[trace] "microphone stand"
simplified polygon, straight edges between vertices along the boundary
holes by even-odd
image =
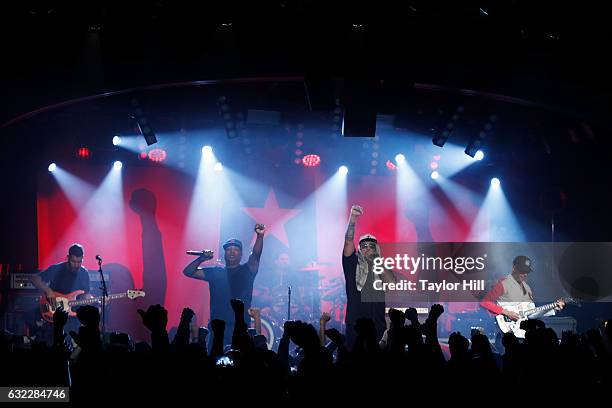
[[[102,260],[100,257],[98,260],[100,279],[101,284],[100,288],[102,291],[102,327],[101,332],[102,330],[102,336],[104,336],[105,332],[105,326],[106,304],[106,298],[108,297],[108,293],[107,288],[102,269]]]
[[[291,286],[288,286],[288,299],[287,320],[291,320]]]

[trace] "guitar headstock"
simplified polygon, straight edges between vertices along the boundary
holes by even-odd
[[[140,297],[145,297],[145,292],[142,290],[127,290],[127,297],[132,300],[137,298]]]
[[[564,304],[572,304],[578,306],[576,307],[581,307],[581,303],[580,300],[575,299],[572,297],[566,297],[561,299],[566,303]]]

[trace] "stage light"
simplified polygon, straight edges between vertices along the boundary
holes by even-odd
[[[115,170],[119,170],[121,169],[123,165],[121,161],[115,161],[113,165],[113,166]]]
[[[143,160],[147,158],[148,157],[147,153],[143,151],[144,152],[140,152],[138,157]]]
[[[316,167],[320,164],[321,160],[320,156],[315,154],[307,154],[309,155],[305,155],[302,159],[302,162],[305,167]]]
[[[429,166],[431,170],[436,170],[439,166],[438,162],[434,161],[430,162]]]
[[[432,129],[433,133],[434,131],[434,135],[432,138],[432,142],[435,146],[442,147],[444,146],[450,135],[450,131],[449,130],[445,130],[441,132],[440,131],[436,129]]]
[[[478,150],[473,158],[479,161],[484,159],[484,152],[482,150]]]
[[[386,166],[389,170],[395,171],[397,170],[397,166],[390,160],[388,160],[387,159]]]
[[[343,165],[339,167],[338,172],[343,175],[344,175],[348,174],[348,167],[344,165]]]
[[[157,143],[157,139],[154,131],[150,124],[145,116],[144,111],[140,105],[139,101],[137,99],[133,99],[131,102],[133,109],[133,115],[130,115],[132,119],[134,119],[137,125],[138,130],[144,138],[147,145],[149,146]]]
[[[121,144],[121,137],[117,136],[114,136],[112,140],[112,144],[115,146],[117,146]]]
[[[214,166],[214,170],[217,172],[221,172],[223,170],[223,166],[221,162],[217,162]]]
[[[51,163],[50,165],[49,163],[48,170],[49,172],[53,172],[55,171],[57,167],[55,163]]]
[[[400,153],[395,156],[395,160],[398,165],[405,163],[406,159],[404,155]]]
[[[496,187],[498,187],[500,184],[500,180],[496,177],[495,177],[491,179],[491,186]]]
[[[86,159],[90,157],[90,152],[89,148],[85,147],[79,147],[77,151],[77,157],[84,159]]]
[[[208,145],[207,145],[202,148],[202,153],[206,155],[211,155],[213,152],[212,147]]]
[[[439,172],[437,171],[433,171],[430,175],[431,178],[434,179],[434,180],[439,178]]]
[[[162,149],[159,148],[151,150],[148,154],[148,157],[150,161],[157,162],[162,162],[166,159],[167,155],[166,151]]]

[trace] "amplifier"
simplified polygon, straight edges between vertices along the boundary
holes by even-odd
[[[31,283],[30,277],[34,274],[30,273],[11,273],[10,288],[14,290],[31,290],[37,288]]]
[[[8,312],[32,312],[38,310],[41,294],[37,291],[32,291],[28,291],[10,292],[8,298]]]

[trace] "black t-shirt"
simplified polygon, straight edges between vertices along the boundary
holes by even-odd
[[[86,293],[89,293],[90,289],[90,283],[88,271],[83,266],[76,272],[69,271],[68,262],[63,262],[51,266],[39,274],[41,278],[54,291],[64,294],[68,294],[77,290],[82,290]]]
[[[357,290],[356,283],[356,278],[358,263],[358,258],[355,251],[353,254],[347,257],[343,255],[342,262],[346,285],[347,301],[347,305],[345,322],[348,324],[354,324],[358,318],[368,318],[373,319],[377,327],[385,324],[385,299],[383,291],[376,291],[373,284],[374,280],[374,273],[370,270],[361,292]],[[364,301],[362,303],[362,296]]]
[[[244,304],[245,312],[245,322],[249,323],[248,310],[251,306],[254,280],[258,270],[252,271],[249,267],[247,262],[234,268],[230,268],[215,266],[203,268],[204,272],[204,280],[209,283],[210,291],[210,319],[222,319],[230,326],[234,324],[234,314],[229,301],[234,298],[242,300]]]

